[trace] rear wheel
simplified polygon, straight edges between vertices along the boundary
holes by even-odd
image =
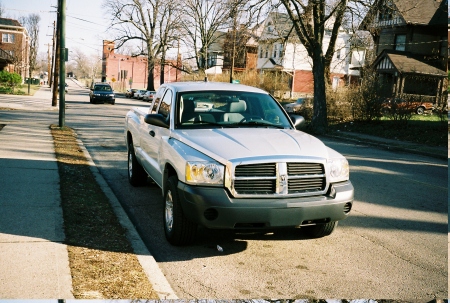
[[[416,109],[416,113],[419,115],[420,115],[424,114],[425,110],[425,108],[423,107],[419,107]]]
[[[333,221],[325,224],[321,224],[309,226],[302,227],[301,229],[303,229],[308,236],[312,238],[319,238],[324,237],[330,235],[334,231],[338,224],[338,222],[337,221]]]
[[[141,186],[145,184],[147,180],[147,174],[143,168],[138,162],[135,155],[133,145],[134,144],[130,143],[128,149],[128,179],[131,185],[136,186]]]
[[[194,223],[188,220],[183,213],[181,206],[177,188],[178,180],[176,175],[169,178],[167,187],[164,194],[164,224],[165,234],[168,242],[175,246],[186,245],[193,242],[195,238],[197,230],[197,224]]]

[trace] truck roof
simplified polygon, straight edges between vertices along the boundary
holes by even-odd
[[[238,91],[259,93],[268,94],[267,92],[258,88],[250,86],[239,84],[220,82],[209,82],[200,81],[196,82],[176,82],[166,83],[162,85],[165,86],[172,87],[176,92],[195,91],[218,90]]]

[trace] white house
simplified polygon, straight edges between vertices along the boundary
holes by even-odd
[[[292,23],[287,14],[272,12],[265,21],[263,30],[259,39],[257,69],[262,72],[271,71],[279,71],[287,73],[292,76],[291,89],[291,94],[307,94],[313,92],[312,60],[308,55],[306,49],[300,42],[293,28]],[[365,48],[356,46],[352,41],[354,41],[352,34],[345,31],[341,30],[338,35],[335,48],[335,53],[330,68],[333,86],[336,87],[359,82],[359,69],[363,66],[366,51]],[[331,25],[325,32],[323,47],[325,52],[328,47],[331,36]]]

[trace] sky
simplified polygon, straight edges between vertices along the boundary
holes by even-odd
[[[69,60],[71,56],[70,50],[78,49],[86,55],[101,56],[102,46],[103,39],[112,39],[107,30],[108,20],[102,8],[103,0],[66,0],[66,46],[69,50]],[[53,26],[53,22],[56,21],[57,0],[0,0],[5,12],[4,17],[8,18],[17,19],[21,16],[26,16],[32,13],[39,14],[41,18],[40,22],[39,45],[38,53],[47,53],[48,49],[48,44],[52,45]]]

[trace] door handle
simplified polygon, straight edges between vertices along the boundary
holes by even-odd
[[[155,132],[152,130],[148,132],[150,133],[149,134],[153,137],[155,136]]]

